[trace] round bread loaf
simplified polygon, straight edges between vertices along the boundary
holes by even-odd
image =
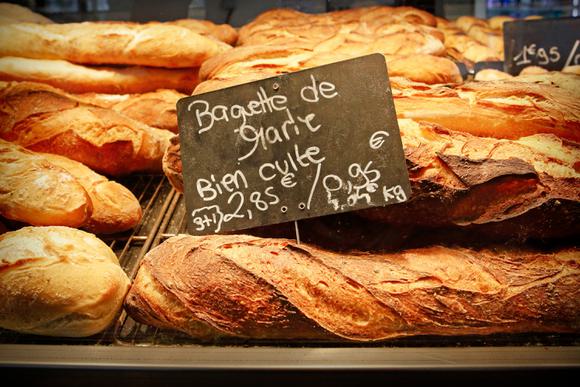
[[[113,320],[122,304],[125,295],[131,282],[120,266],[116,256],[108,246],[93,235],[83,231],[61,226],[49,227],[26,227],[17,231],[7,233],[0,236],[0,327],[20,332],[52,336],[83,337],[95,334],[105,329]]]

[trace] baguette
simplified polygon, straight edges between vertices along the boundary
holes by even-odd
[[[151,92],[162,88],[178,90],[190,94],[198,83],[197,69],[190,68],[184,69],[165,69],[135,66],[123,67],[93,67],[76,64],[61,60],[20,58],[14,57],[1,57],[0,62],[0,81],[28,81],[45,83],[72,93],[107,93],[118,94]]]
[[[295,47],[245,46],[236,48],[226,54],[217,56],[205,62],[200,69],[200,79],[204,81],[196,87],[194,94],[205,92],[282,74],[349,59],[367,53],[373,53],[371,45],[364,49],[369,50],[361,53],[343,51],[339,49],[314,53],[308,50]],[[431,84],[435,82],[450,83],[455,83],[463,81],[458,68],[451,60],[431,55],[415,54],[413,55],[386,55],[386,60],[390,75],[405,77],[414,81]]]
[[[200,340],[213,340],[223,337],[259,339],[313,339],[366,342],[421,335],[486,335],[496,333],[536,332],[578,332],[580,328],[580,284],[579,255],[576,249],[545,253],[533,251],[503,249],[479,251],[438,246],[389,254],[339,254],[284,239],[264,239],[241,235],[196,237],[183,235],[172,238],[150,251],[143,260],[125,302],[128,313],[137,321],[160,328],[182,331]]]
[[[412,195],[408,202],[394,206],[380,207],[357,211],[357,215],[371,221],[399,226],[421,227],[435,229],[449,228],[466,230],[475,229],[495,240],[514,239],[518,240],[578,237],[580,214],[580,175],[577,170],[577,163],[580,158],[579,145],[547,134],[530,136],[516,140],[506,140],[476,137],[466,133],[456,132],[431,124],[404,119],[398,121],[412,188]],[[178,138],[174,138],[163,159],[163,168],[171,183],[177,191],[183,191],[182,166],[179,151]]]
[[[229,49],[229,45],[214,39],[203,36],[188,29],[176,25],[158,24],[101,23],[83,22],[85,23],[55,24],[38,24],[24,23],[0,25],[0,56],[8,56],[38,59],[61,59],[76,63],[87,64],[115,64],[178,68],[198,67],[208,58]]]
[[[53,23],[51,20],[37,13],[33,12],[29,9],[16,4],[6,3],[0,3],[0,25],[5,24],[19,23],[22,22],[31,23],[46,24]]]
[[[158,91],[141,94],[96,94],[92,93],[77,95],[78,98],[88,103],[105,108],[109,108],[131,118],[153,127],[161,129],[165,129],[175,133],[178,133],[178,128],[176,106],[177,101],[187,96],[172,90],[156,90]]]
[[[432,122],[453,130],[468,132],[480,136],[514,139],[539,133],[551,133],[566,139],[580,142],[580,89],[575,90],[560,88],[554,85],[527,82],[505,81],[494,82],[473,82],[452,88],[436,87],[426,90],[411,90],[395,97],[394,102],[398,117]],[[576,81],[569,79],[575,84],[579,84],[580,77]]]
[[[58,154],[80,162],[94,170],[109,175],[120,175],[136,172],[160,172],[162,157],[172,135],[169,131],[153,128],[131,119],[111,110],[84,104],[79,99],[46,85],[22,82],[0,84],[0,138],[11,141],[34,151]]]
[[[239,32],[238,45],[245,45],[253,38],[261,34],[278,30],[282,31],[286,28],[301,28],[306,31],[313,26],[333,26],[341,24],[359,23],[366,26],[385,26],[393,24],[408,23],[436,27],[436,18],[427,12],[411,7],[383,7],[364,7],[341,11],[318,14],[308,14],[290,9],[273,9],[262,13],[251,22],[243,26]]]
[[[31,152],[17,145],[0,140],[0,179],[5,187],[0,195],[0,214],[6,218],[38,226],[54,225],[59,226],[81,227],[94,233],[115,233],[133,228],[141,219],[141,206],[132,193],[120,184],[110,181],[78,162],[56,155]]]
[[[38,226],[53,225],[76,227],[80,227],[88,221],[92,213],[92,201],[83,186],[66,170],[50,162],[39,154],[35,154],[13,144],[0,140],[0,180],[2,184],[0,191],[0,215],[10,219]]]
[[[80,337],[91,336],[107,328],[119,311],[130,283],[128,278],[119,265],[117,258],[108,246],[91,234],[66,227],[28,227],[15,231],[0,235],[0,327],[18,332],[52,336]]]

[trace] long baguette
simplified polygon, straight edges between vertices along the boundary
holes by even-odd
[[[57,24],[41,24],[24,23],[4,25],[0,26],[0,56],[9,56],[39,59],[61,59],[76,63],[89,64],[118,64],[176,68],[197,67],[210,57],[227,50],[231,47],[216,39],[206,37],[181,26],[163,24],[97,23],[85,22],[83,23]]]
[[[133,228],[141,219],[141,208],[139,202],[131,192],[120,184],[109,180],[80,163],[58,155],[31,152],[15,144],[0,140],[0,179],[4,188],[0,191],[0,215],[9,219],[39,226],[58,226],[81,227],[94,233],[115,233]]]
[[[574,90],[572,86],[565,88],[545,83],[506,81],[473,82],[452,88],[434,87],[423,90],[406,90],[395,96],[394,102],[398,117],[431,122],[454,130],[467,132],[480,136],[514,139],[539,133],[551,133],[576,142],[580,142],[580,77],[570,75],[568,82],[579,87]]]
[[[0,138],[17,143],[29,149],[41,152],[59,154],[83,163],[95,171],[110,175],[120,175],[138,171],[161,172],[161,158],[173,134],[168,131],[153,128],[108,109],[87,105],[80,100],[59,90],[46,85],[22,82],[24,83],[0,83]]]
[[[137,66],[120,67],[90,66],[75,64],[62,60],[21,58],[13,57],[1,57],[0,62],[0,81],[28,81],[45,83],[72,93],[115,93],[119,94],[132,93],[142,93],[154,91],[162,88],[179,90],[190,94],[198,83],[198,70],[193,68],[179,69],[166,69]]]
[[[465,133],[451,131],[432,124],[399,118],[399,126],[412,187],[412,196],[408,202],[392,206],[374,208],[357,212],[361,216],[377,222],[401,226],[418,226],[439,229],[446,227],[461,228],[474,227],[495,239],[513,239],[523,240],[534,238],[548,239],[578,236],[580,217],[580,175],[577,169],[580,152],[578,144],[560,139],[552,135],[536,135],[514,140],[505,140],[478,137]],[[174,138],[163,159],[163,170],[177,191],[183,190],[182,170],[178,139]]]
[[[372,341],[419,335],[459,335],[526,332],[580,332],[580,275],[578,250],[573,249],[549,253],[521,250],[500,249],[479,251],[438,246],[390,254],[336,253],[282,239],[264,239],[241,235],[199,237],[176,236],[147,253],[124,303],[128,313],[138,321],[161,328],[179,330],[199,339],[226,337],[261,339],[314,339]]]

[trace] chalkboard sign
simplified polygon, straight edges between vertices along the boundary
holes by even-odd
[[[513,75],[518,75],[522,69],[528,66],[539,66],[551,70],[561,70],[564,66],[580,65],[580,19],[576,18],[519,21],[504,23],[504,37],[505,71]]]
[[[177,105],[189,233],[200,235],[225,232],[372,207],[405,202],[411,193],[403,150],[383,55],[374,54],[367,56],[288,74],[181,99]]]

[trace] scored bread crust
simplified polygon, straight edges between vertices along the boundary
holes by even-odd
[[[1,57],[0,62],[0,81],[23,81],[42,82],[72,93],[86,93],[90,92],[119,94],[151,92],[162,88],[178,90],[190,94],[198,83],[197,69],[192,68],[180,69],[165,69],[139,66],[117,67],[95,66],[87,66],[71,63],[64,60],[19,58],[15,57]]]
[[[3,183],[3,188],[0,192],[0,214],[7,218],[38,226],[60,226],[81,227],[95,233],[114,233],[128,230],[136,226],[141,219],[142,212],[139,202],[131,192],[120,184],[109,180],[80,163],[58,155],[31,152],[15,144],[0,140],[0,179]]]
[[[311,26],[331,26],[339,24],[358,23],[370,26],[382,26],[402,23],[417,24],[436,27],[436,18],[427,12],[411,7],[391,7],[379,6],[377,7],[368,7],[318,14],[308,14],[290,9],[272,9],[262,13],[251,22],[243,26],[239,32],[238,45],[244,45],[250,39],[264,33],[269,33],[275,30],[282,31],[286,28],[302,28],[306,30]]]
[[[543,82],[523,82],[504,80],[485,82],[472,82],[451,88],[441,87],[434,87],[423,90],[407,90],[395,96],[394,101],[398,117],[431,122],[453,130],[468,132],[480,136],[515,139],[539,133],[551,133],[563,138],[580,142],[580,88],[574,91]],[[580,77],[571,76],[570,82],[580,86]]]
[[[0,235],[0,327],[24,333],[54,336],[77,337],[91,336],[103,330],[109,326],[120,309],[125,295],[130,285],[130,281],[120,266],[116,256],[108,246],[93,235],[76,229],[55,227],[27,227]]]
[[[112,110],[84,104],[75,97],[46,85],[22,82],[24,83],[0,83],[0,138],[17,143],[29,149],[41,152],[59,154],[83,163],[95,171],[111,175],[120,175],[140,171],[161,172],[161,159],[172,135],[169,131],[156,129],[124,116]]]
[[[168,240],[146,254],[125,302],[126,311],[137,321],[161,328],[178,330],[202,340],[230,337],[258,339],[316,339],[362,341],[374,341],[414,335],[458,335],[527,332],[577,332],[580,327],[580,275],[577,250],[573,249],[547,253],[514,249],[475,250],[435,246],[389,254],[335,253],[290,240],[259,238],[241,235],[195,237],[182,235]]]
[[[105,108],[109,108],[152,127],[169,130],[174,133],[178,132],[176,104],[179,99],[187,96],[174,90],[163,90],[140,94],[102,94],[90,93],[77,95],[76,97],[88,103]]]
[[[84,187],[66,170],[52,163],[41,155],[26,150],[19,146],[0,139],[0,181],[2,182],[0,190],[0,214],[6,218],[38,226],[53,225],[79,227],[86,223],[90,217],[93,209],[92,202]]]
[[[4,42],[0,46],[0,56],[9,56],[39,59],[61,59],[76,63],[87,64],[117,64],[175,68],[198,67],[208,58],[231,48],[232,47],[216,39],[204,36],[183,27],[161,23],[155,24],[106,23],[82,22],[84,23],[54,24],[45,24],[19,23],[0,26],[0,39]]]

